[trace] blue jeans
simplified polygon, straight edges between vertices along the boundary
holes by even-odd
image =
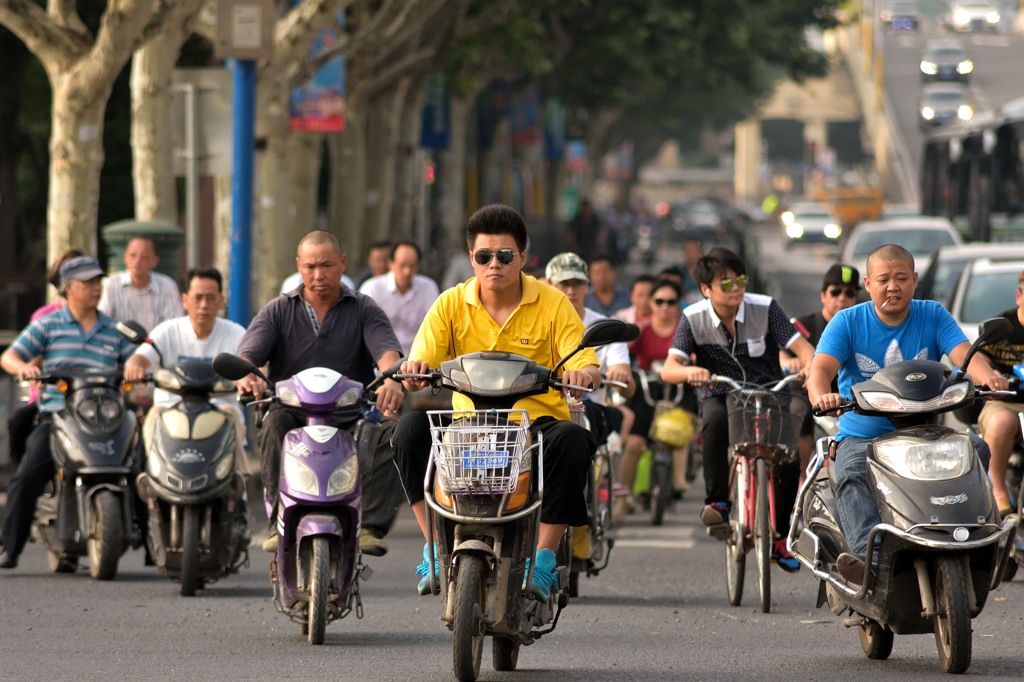
[[[868,534],[873,527],[882,522],[876,503],[867,481],[866,462],[869,440],[855,437],[848,437],[839,444],[835,462],[837,487],[835,492],[838,515],[838,520],[851,553],[863,558],[866,550]],[[970,437],[983,467],[987,470],[990,454],[988,446],[977,434],[970,432]]]

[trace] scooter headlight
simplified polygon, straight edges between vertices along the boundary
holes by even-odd
[[[278,396],[282,404],[283,404],[295,407],[301,407],[301,403],[296,393],[291,388],[284,386],[278,388]]]
[[[353,489],[358,478],[358,461],[354,455],[337,467],[328,480],[327,497],[341,495],[349,492]]]
[[[945,480],[957,478],[969,472],[974,453],[969,437],[964,434],[954,434],[935,441],[906,438],[893,438],[875,444],[874,452],[877,459],[887,467],[902,477],[919,480]]]
[[[286,456],[284,469],[285,473],[285,477],[289,487],[293,491],[314,496],[319,496],[319,487],[317,479],[313,471],[293,456]]]
[[[222,480],[230,474],[233,468],[234,462],[234,453],[228,452],[218,463],[215,469],[214,474],[216,480]]]
[[[958,404],[967,397],[970,385],[966,382],[959,382],[945,389],[941,395],[936,398],[924,401],[918,401],[903,399],[892,393],[881,391],[868,391],[861,394],[861,398],[871,409],[881,411],[914,413],[931,411]]]
[[[160,481],[162,472],[162,463],[160,457],[155,453],[150,453],[147,459],[147,466],[148,472],[151,478],[156,481]]]
[[[341,408],[353,405],[357,402],[361,395],[362,391],[360,387],[352,387],[344,392],[338,399],[336,403],[336,407]]]

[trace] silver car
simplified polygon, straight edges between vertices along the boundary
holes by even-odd
[[[1015,290],[1018,285],[1020,275],[1024,268],[1024,260],[1012,261],[995,261],[988,259],[980,259],[968,264],[958,282],[949,310],[969,340],[973,342],[978,336],[978,326],[983,320],[998,316],[1005,311],[1016,307]]]
[[[924,129],[958,123],[966,123],[974,117],[974,107],[970,92],[966,86],[955,83],[943,83],[935,82],[925,84],[922,88],[919,105],[920,117],[920,127]]]
[[[959,32],[984,31],[996,32],[1000,30],[1002,20],[1002,16],[999,8],[995,3],[978,0],[952,1],[945,23],[946,29]]]

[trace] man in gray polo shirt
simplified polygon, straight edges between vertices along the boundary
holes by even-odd
[[[329,232],[318,230],[306,234],[299,242],[296,261],[303,280],[302,286],[271,301],[255,316],[237,350],[237,354],[258,366],[269,364],[269,378],[275,382],[287,379],[302,370],[317,366],[327,367],[366,385],[374,379],[374,366],[383,371],[401,358],[400,346],[387,316],[369,297],[354,292],[339,282],[348,261],[336,237]],[[360,547],[364,553],[380,557],[388,551],[382,540],[397,513],[395,496],[375,485],[375,481],[394,481],[388,474],[394,458],[389,443],[394,421],[404,397],[402,385],[388,379],[377,391],[377,407],[386,418],[382,424],[372,470],[363,474],[363,514]],[[264,486],[277,508],[280,466],[280,448],[286,433],[305,424],[304,416],[298,409],[276,404],[271,406],[257,437]],[[240,393],[262,394],[266,387],[264,382],[253,374],[237,382]],[[360,416],[358,409],[335,413],[334,425],[353,430]],[[271,518],[271,532],[263,546],[266,551],[276,551],[275,519]]]

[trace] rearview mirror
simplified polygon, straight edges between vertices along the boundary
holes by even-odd
[[[593,347],[621,341],[631,341],[639,335],[639,328],[622,320],[606,318],[594,321],[587,326],[583,335],[581,346],[586,347]]]
[[[257,367],[245,359],[229,353],[221,353],[213,360],[213,368],[220,375],[230,380],[237,381],[251,374],[256,374],[262,376]]]
[[[117,322],[115,326],[116,330],[127,340],[134,344],[140,344],[146,341],[149,332],[139,323],[135,321],[124,321],[122,322]]]

